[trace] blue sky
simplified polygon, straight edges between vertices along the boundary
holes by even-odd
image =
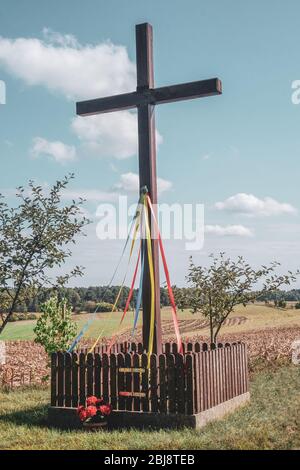
[[[156,107],[156,122],[160,142],[158,150],[158,173],[161,180],[160,202],[205,203],[205,223],[211,228],[206,232],[204,249],[192,254],[197,262],[206,263],[210,252],[227,251],[232,257],[242,253],[255,266],[276,259],[282,262],[282,270],[299,268],[299,233],[300,106],[291,103],[292,82],[300,78],[298,46],[300,38],[299,25],[300,4],[295,0],[281,1],[271,0],[244,2],[233,0],[206,2],[200,0],[128,1],[64,0],[51,2],[3,0],[0,6],[0,79],[6,81],[7,103],[0,106],[0,144],[1,160],[0,189],[5,194],[32,178],[43,184],[50,184],[71,170],[76,176],[69,194],[81,194],[87,198],[87,210],[93,215],[98,204],[121,192],[135,199],[133,175],[137,173],[135,118],[130,112],[102,116],[94,121],[79,121],[75,114],[75,100],[134,90],[135,79],[135,24],[147,21],[154,27],[155,82],[158,86],[219,76],[223,83],[223,96],[164,105]],[[94,225],[90,225],[86,239],[79,242],[72,261],[87,266],[82,284],[106,283],[121,250],[121,241],[98,241]],[[172,261],[170,269],[174,283],[183,284],[190,254],[180,241],[166,241],[166,251]]]

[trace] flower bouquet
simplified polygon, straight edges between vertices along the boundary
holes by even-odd
[[[103,398],[98,398],[95,396],[89,396],[86,401],[86,406],[78,406],[77,411],[78,415],[84,427],[93,430],[107,425],[107,418],[110,414],[112,410],[111,405],[104,402]]]

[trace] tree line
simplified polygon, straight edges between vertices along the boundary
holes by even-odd
[[[59,300],[66,300],[74,313],[88,312],[89,313],[94,311],[98,304],[101,304],[109,310],[114,303],[120,288],[119,285],[108,287],[106,286],[78,287],[70,288],[60,288],[55,290],[48,288],[41,288],[38,292],[31,296],[29,294],[18,303],[15,308],[15,313],[35,313],[41,311],[41,306],[52,297],[54,293],[57,294]],[[124,309],[129,292],[129,288],[124,285],[117,307],[119,309]],[[160,298],[161,306],[168,306],[169,304],[168,290],[162,287],[160,290]],[[129,307],[133,308],[136,304],[138,289],[135,289],[133,293],[132,300]],[[5,308],[0,305],[0,310],[5,312]]]
[[[74,313],[87,312],[89,313],[95,310],[99,303],[106,303],[108,310],[114,303],[121,286],[116,285],[111,287],[103,286],[78,287],[70,288],[61,288],[57,290],[58,300],[66,300]],[[23,299],[16,305],[15,312],[20,313],[36,313],[41,311],[41,306],[53,296],[53,289],[41,288],[37,293],[31,296],[29,295]],[[300,289],[293,289],[289,291],[280,290],[273,292],[269,292],[259,296],[257,300],[263,302],[274,302],[274,304],[280,306],[282,301],[286,302],[290,301],[295,302],[300,302]],[[160,293],[160,299],[161,307],[165,307],[170,305],[167,289],[161,286]],[[128,287],[124,285],[118,304],[118,309],[124,309],[129,291]],[[186,287],[182,288],[176,287],[176,298],[189,294],[189,298],[193,296],[193,288]],[[130,307],[135,308],[138,290],[136,288],[133,293],[132,299]],[[3,306],[0,305],[0,309],[3,310]]]

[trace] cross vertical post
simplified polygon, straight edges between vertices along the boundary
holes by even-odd
[[[154,105],[149,103],[137,105],[138,115],[138,137],[139,159],[139,177],[140,189],[147,186],[152,203],[156,212],[157,208],[157,190],[156,157],[155,120]],[[152,26],[148,23],[136,25],[136,53],[137,75],[137,92],[146,92],[146,90],[154,88],[153,57],[153,43]],[[159,258],[159,253],[158,240],[154,237],[152,240],[152,250],[155,284],[155,326],[153,352],[160,354],[162,350],[160,304]],[[151,289],[149,266],[147,255],[147,250],[146,243],[144,243],[144,267],[143,290],[143,324],[142,328],[143,334],[143,342],[144,348],[148,349],[150,329]],[[151,229],[151,220],[149,220],[150,227]]]
[[[147,185],[147,187],[157,216],[157,188],[156,165],[155,123],[154,110],[156,105],[191,99],[203,98],[222,94],[222,82],[216,78],[154,88],[152,26],[147,23],[136,25],[136,51],[137,73],[137,84],[136,91],[116,95],[77,102],[76,107],[77,114],[81,116],[87,116],[123,110],[137,109],[138,117],[138,136],[140,189]],[[155,284],[155,324],[153,352],[160,354],[162,349],[161,318],[160,311],[159,251],[158,241],[155,237],[151,237]],[[151,289],[149,265],[146,250],[146,243],[144,246],[143,311],[143,347],[148,350],[149,345],[151,310]],[[149,222],[151,229],[151,220]]]

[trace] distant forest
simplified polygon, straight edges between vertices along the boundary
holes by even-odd
[[[57,293],[59,299],[66,299],[75,313],[86,312],[93,312],[99,303],[107,303],[108,309],[106,310],[110,311],[110,306],[114,303],[120,288],[120,286],[112,286],[108,288],[104,286],[97,287],[88,287],[62,288],[54,292],[54,289],[41,289],[36,295],[31,298],[30,296],[18,304],[14,312],[30,313],[31,312],[39,312],[41,305],[51,297],[55,293]],[[128,287],[124,286],[118,304],[118,309],[124,309],[129,292]],[[161,306],[169,306],[169,301],[167,289],[161,288],[160,296]],[[133,307],[136,303],[138,289],[135,288],[130,306]]]
[[[119,290],[120,286],[112,286],[108,288],[103,285],[98,287],[80,287],[59,289],[58,294],[59,298],[66,298],[75,313],[86,312],[92,312],[101,301],[109,304],[113,304]],[[53,294],[53,290],[47,289],[41,289],[36,296],[22,301],[17,307],[15,311],[24,313],[29,312],[39,312],[42,304]],[[300,302],[300,289],[294,289],[289,291],[277,291],[260,297],[258,300],[264,302],[292,301],[295,302]],[[129,287],[124,287],[118,305],[119,310],[124,308],[129,291]],[[161,306],[169,306],[169,301],[168,293],[166,288],[161,288],[160,295]],[[135,288],[131,305],[132,309],[136,302],[137,290]],[[189,288],[177,288],[177,290],[185,290]]]

